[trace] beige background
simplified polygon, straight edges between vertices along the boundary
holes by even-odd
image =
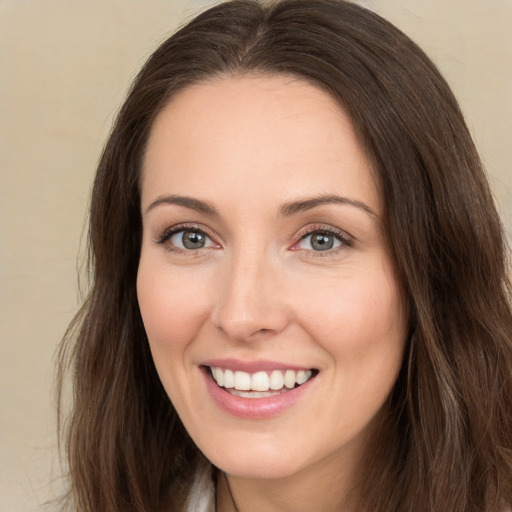
[[[62,1],[0,1],[0,496],[0,509],[4,512],[29,512],[43,509],[42,504],[61,488],[56,451],[52,379],[54,351],[78,304],[76,266],[91,181],[101,147],[129,82],[150,51],[183,20],[191,17],[204,2],[200,0]],[[363,2],[397,24],[417,41],[440,67],[457,94],[488,169],[509,235],[512,225],[512,0],[370,0]]]

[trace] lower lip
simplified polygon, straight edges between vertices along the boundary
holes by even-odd
[[[273,396],[258,398],[246,398],[233,395],[224,389],[218,386],[211,376],[208,368],[202,367],[201,372],[205,380],[207,389],[216,404],[224,411],[236,417],[250,419],[264,419],[273,417],[278,415],[294,405],[300,400],[307,391],[315,378],[310,379],[305,383],[291,390]]]

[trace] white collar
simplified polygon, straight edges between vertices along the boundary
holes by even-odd
[[[198,466],[193,482],[186,500],[183,512],[215,512],[215,487],[212,476],[212,465],[206,461]]]

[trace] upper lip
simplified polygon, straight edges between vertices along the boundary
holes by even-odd
[[[268,360],[261,360],[247,361],[227,358],[229,359],[212,359],[202,362],[200,366],[218,367],[235,371],[242,371],[248,373],[255,373],[259,371],[288,370],[288,369],[297,371],[302,370],[307,370],[314,369],[310,366],[305,366]]]

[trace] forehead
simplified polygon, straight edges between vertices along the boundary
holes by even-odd
[[[268,189],[298,196],[330,193],[357,195],[356,199],[365,200],[377,212],[379,207],[376,187],[369,164],[350,120],[339,104],[329,95],[306,81],[286,76],[242,76],[238,77],[223,77],[190,86],[177,94],[157,117],[151,130],[142,173],[142,203],[148,203],[158,194],[169,193],[196,195],[194,192],[220,198],[227,189],[243,191],[244,196],[268,196]]]

